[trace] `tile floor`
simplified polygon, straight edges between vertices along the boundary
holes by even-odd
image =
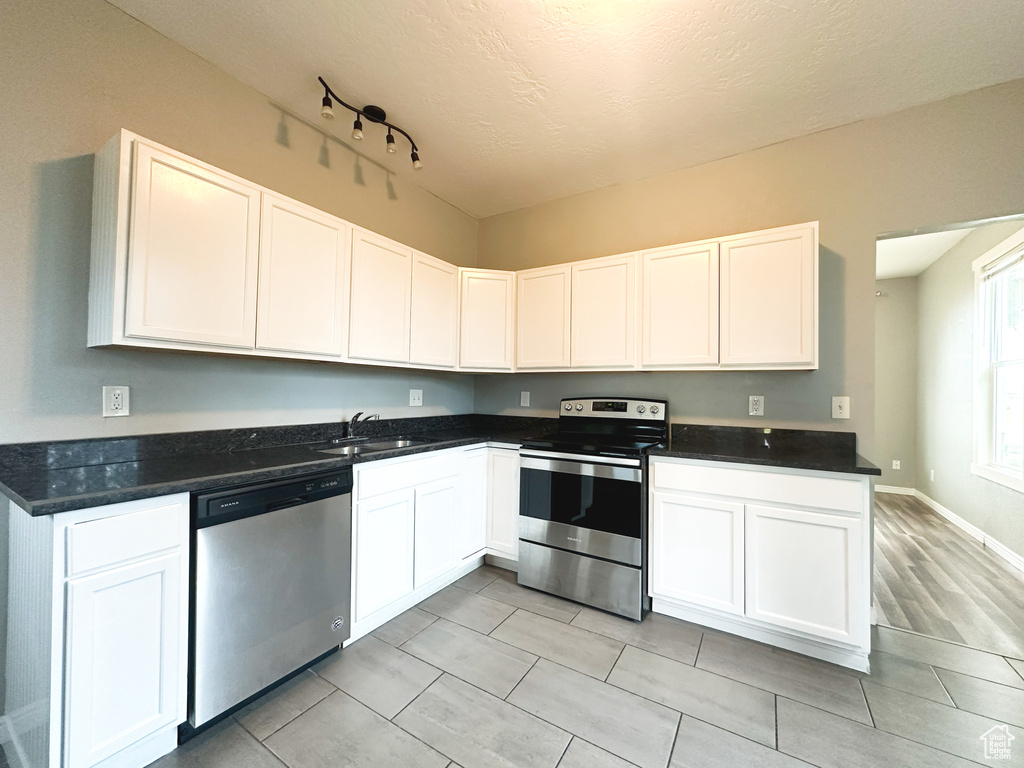
[[[155,763],[153,768],[391,768],[629,768],[795,768],[799,766],[933,768],[987,764],[982,734],[1004,724],[1019,742],[999,765],[1024,767],[1024,661],[884,627],[876,628],[870,676],[654,614],[637,624],[516,586],[513,573],[484,566]]]

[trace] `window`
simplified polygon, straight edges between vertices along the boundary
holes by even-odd
[[[976,441],[974,473],[1024,492],[1024,228],[975,261],[977,319],[976,324],[977,356],[975,392],[975,423]]]

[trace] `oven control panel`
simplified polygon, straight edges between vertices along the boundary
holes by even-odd
[[[583,417],[615,418],[650,421],[667,421],[667,400],[639,400],[616,398],[569,398],[561,401],[561,416],[568,417],[578,416]]]

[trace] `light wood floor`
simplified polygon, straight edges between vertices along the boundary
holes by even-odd
[[[927,635],[1018,658],[1024,658],[1024,575],[943,518],[916,497],[878,492],[875,497],[874,599],[878,623]]]

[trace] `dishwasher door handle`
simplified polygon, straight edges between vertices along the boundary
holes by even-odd
[[[296,506],[303,504],[308,503],[307,497],[299,496],[277,502],[268,506],[266,512],[271,512]]]

